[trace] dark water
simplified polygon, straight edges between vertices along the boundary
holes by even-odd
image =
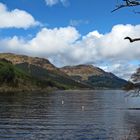
[[[6,93],[0,94],[0,140],[138,140],[140,137],[140,110],[128,110],[125,105],[124,98],[124,91],[58,91],[60,92],[46,93]]]

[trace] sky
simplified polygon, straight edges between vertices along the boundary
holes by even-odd
[[[123,8],[113,13],[110,12],[115,8],[115,5],[124,2],[121,0],[110,0],[106,1],[96,0],[30,0],[0,0],[0,53],[14,53],[27,55],[41,57],[49,59],[52,63],[58,67],[69,65],[87,64],[91,64],[101,68],[108,72],[112,72],[118,76],[127,79],[129,79],[132,73],[134,73],[139,66],[140,56],[140,42],[131,43],[127,40],[124,40],[124,37],[129,36],[133,38],[140,37],[140,14],[136,14],[132,11],[140,11],[140,6],[131,8]]]

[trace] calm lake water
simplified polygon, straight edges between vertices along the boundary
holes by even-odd
[[[0,94],[0,140],[138,140],[140,137],[140,110],[129,110],[125,104],[124,91],[111,91],[105,90],[107,91],[59,91],[51,93],[4,93]]]

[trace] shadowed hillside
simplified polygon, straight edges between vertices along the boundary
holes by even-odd
[[[118,77],[111,73],[106,72],[101,69],[97,67],[91,66],[93,65],[79,65],[77,66],[68,66],[61,68],[61,71],[65,72],[67,74],[73,78],[74,79],[78,81],[84,82],[96,88],[104,88],[119,89],[124,87],[127,83],[128,82]]]
[[[55,87],[59,89],[77,89],[81,88],[100,89],[120,89],[124,87],[127,83],[128,82],[118,77],[111,73],[106,72],[99,68],[91,65],[86,65],[70,66],[66,66],[60,69],[56,67],[47,60],[47,59],[35,57],[30,57],[23,55],[19,55],[7,53],[2,53],[0,56],[1,59],[5,59],[9,62],[11,62],[10,66],[11,65],[15,68],[22,71],[22,73],[26,74],[29,78],[33,79],[39,83],[38,86],[43,87]]]
[[[43,59],[41,58],[24,56],[20,55],[11,54],[7,53],[9,54],[0,54],[1,61],[0,59],[0,62],[4,65],[1,65],[0,71],[1,73],[0,78],[4,80],[1,81],[3,85],[11,87],[28,89],[41,88],[48,88],[67,89],[76,89],[87,88],[91,88],[90,86],[77,82],[69,77],[69,76],[62,72],[57,68],[50,63],[47,59]],[[4,78],[4,75],[8,75],[7,77],[5,76]],[[12,76],[13,73],[13,78]]]

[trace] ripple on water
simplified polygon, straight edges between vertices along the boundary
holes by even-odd
[[[124,103],[124,92],[120,91],[109,91],[62,91],[51,93],[18,93],[10,94],[8,93],[0,94],[0,140],[56,140],[117,140],[121,140],[127,138],[136,140],[139,136],[140,132],[140,113],[137,109],[134,113],[130,110],[127,110]]]

